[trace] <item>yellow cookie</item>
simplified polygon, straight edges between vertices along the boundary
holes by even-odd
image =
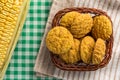
[[[91,31],[93,24],[93,20],[90,14],[79,14],[81,15],[77,17],[74,21],[74,22],[71,27],[70,31],[73,35],[75,38],[79,38],[83,37],[88,33]]]
[[[80,49],[81,53],[81,58],[83,62],[89,64],[90,63],[92,59],[92,55],[95,43],[94,39],[92,37],[88,36],[84,37],[82,40]]]
[[[105,41],[103,39],[99,38],[98,38],[95,44],[95,45],[92,58],[92,63],[95,64],[100,64],[98,63],[102,62],[103,59],[105,54],[106,46]]]
[[[56,26],[58,27],[55,27],[49,31],[46,37],[46,45],[49,50],[55,54],[61,54],[65,53],[69,51],[73,44],[73,37],[71,33],[65,28],[60,26]]]
[[[60,54],[61,59],[67,63],[74,63],[80,60],[80,47],[79,49],[80,45],[80,41],[76,39],[74,39],[74,43],[72,47],[68,52],[61,55]]]
[[[102,15],[94,17],[93,21],[94,23],[92,30],[92,35],[95,39],[100,38],[104,39],[105,40],[109,39],[112,33],[112,26],[111,22],[106,16]]]
[[[70,28],[74,22],[74,19],[79,16],[80,16],[80,13],[79,13],[75,11],[72,11],[67,13],[63,16],[62,17],[60,23],[60,25],[66,27],[67,29],[71,29]]]

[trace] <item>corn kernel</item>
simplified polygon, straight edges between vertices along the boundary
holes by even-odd
[[[4,10],[1,11],[3,15],[8,16],[9,14],[10,13]]]
[[[0,18],[4,18],[3,19],[7,18],[5,15],[1,14],[0,13]]]
[[[17,15],[10,13],[9,16],[10,17],[16,21],[17,19]]]
[[[2,3],[6,3],[8,1],[6,0],[0,0]]]
[[[7,18],[6,20],[10,22],[13,22],[14,20],[12,18],[8,17]]]
[[[1,7],[4,6],[4,3],[0,2],[0,5]]]
[[[18,12],[20,11],[20,7],[15,5],[13,5],[13,9]]]
[[[4,10],[9,12],[11,10],[6,6],[3,7]]]
[[[9,3],[13,3],[13,0],[8,0]]]
[[[0,7],[0,11],[2,11],[2,7]]]
[[[0,23],[1,28],[3,26],[4,28],[5,24],[4,23]]]
[[[0,19],[0,23],[4,23],[6,20],[1,18]]]
[[[13,5],[10,3],[6,3],[6,5],[7,7],[12,8]]]

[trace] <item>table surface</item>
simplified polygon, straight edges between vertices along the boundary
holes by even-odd
[[[50,8],[52,1],[53,0],[31,0],[29,12],[26,19],[23,29],[19,38],[19,40],[14,51],[13,55],[7,70],[5,76],[4,75],[4,80],[44,80],[42,79],[49,80],[53,80],[53,79],[55,80],[55,78],[51,78],[47,77],[44,78],[40,77],[36,77],[35,72],[33,70],[37,54],[38,54],[39,49],[42,37],[44,33],[45,26],[48,16]]]

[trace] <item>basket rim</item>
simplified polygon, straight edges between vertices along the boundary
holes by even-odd
[[[109,62],[111,58],[112,54],[113,40],[114,42],[113,37],[113,24],[111,19],[107,14],[106,12],[99,9],[92,8],[80,7],[82,8],[78,7],[74,7],[70,8],[66,8],[61,10],[57,12],[53,19],[52,23],[52,27],[59,26],[59,22],[62,16],[68,12],[75,11],[79,12],[80,13],[88,13],[95,14],[95,16],[100,15],[104,15],[109,18],[110,22],[111,20],[112,28],[112,32],[111,36],[109,40],[107,40],[107,47],[105,57],[101,63],[97,65],[80,65],[70,64],[66,64],[62,61],[54,54],[51,52],[50,51],[51,60],[54,64],[55,66],[63,70],[72,71],[93,71],[98,69],[101,68],[105,67]]]

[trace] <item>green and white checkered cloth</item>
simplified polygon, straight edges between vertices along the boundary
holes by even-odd
[[[48,16],[50,8],[52,1],[53,0],[31,0],[29,12],[27,16],[26,21],[24,25],[23,30],[22,29],[21,35],[18,42],[13,54],[12,58],[9,65],[5,75],[4,80],[44,80],[42,79],[49,80],[47,79],[54,80],[52,79],[56,80],[54,78],[50,78],[46,77],[44,78],[36,77],[34,72],[33,69],[35,63],[36,57],[38,53],[42,37],[44,32],[45,26]]]

